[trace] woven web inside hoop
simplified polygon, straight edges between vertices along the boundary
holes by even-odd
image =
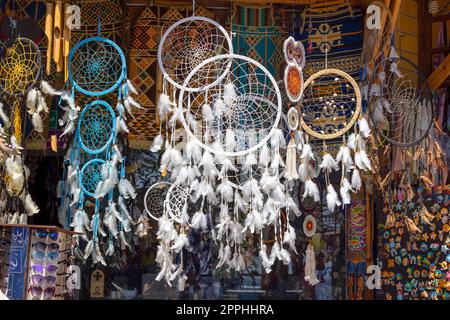
[[[96,196],[95,192],[98,184],[102,179],[102,167],[105,161],[100,159],[93,159],[86,163],[83,167],[80,173],[80,182],[82,190],[84,193],[92,197]]]
[[[146,212],[155,220],[158,220],[160,216],[164,213],[164,204],[166,197],[168,191],[170,187],[170,183],[166,182],[157,182],[148,188],[144,197],[144,204]]]
[[[186,120],[186,113],[182,118],[183,125],[189,136],[197,141],[201,147],[213,153],[234,157],[245,155],[258,149],[268,141],[277,127],[281,117],[281,95],[277,84],[272,76],[266,68],[256,61],[247,57],[233,54],[216,56],[204,61],[189,74],[184,83],[189,87],[193,77],[199,71],[207,75],[207,79],[217,79],[223,70],[217,67],[217,62],[221,65],[229,65],[230,69],[220,82],[206,90],[199,92],[188,92],[182,89],[179,96],[179,106],[183,112],[190,112],[197,122],[195,129]],[[216,115],[212,124],[207,124],[203,118],[202,107],[205,103],[209,104],[214,111],[215,102],[220,98],[225,100],[225,87],[231,83],[237,96],[226,107],[224,113],[220,116]],[[233,152],[225,143],[226,129],[234,130],[236,147]],[[210,145],[216,140],[221,142],[224,150],[215,149]]]
[[[84,108],[79,120],[78,129],[78,135],[80,140],[80,144],[85,151],[89,153],[94,154],[101,152],[110,144],[114,136],[115,124],[115,114],[111,107],[104,101],[97,100],[92,102]]]
[[[305,87],[301,104],[300,120],[302,128],[309,134],[320,139],[333,139],[342,135],[350,129],[358,118],[361,108],[361,96],[358,86],[351,76],[341,70],[333,69],[324,69],[312,75],[305,83]]]
[[[124,77],[125,58],[121,49],[113,42],[107,39],[96,37],[80,41],[72,50],[69,57],[69,77],[76,87],[85,94],[90,95],[102,95],[110,92],[120,84]]]
[[[379,71],[373,74],[369,87],[370,99],[370,115],[378,134],[384,139],[393,144],[406,147],[416,145],[427,136],[432,124],[434,108],[433,107],[432,95],[425,78],[414,63],[405,58],[389,58],[384,60],[375,68]],[[396,63],[401,75],[391,72],[392,63]],[[380,81],[380,76],[385,77],[383,82]],[[385,68],[380,68],[382,64]]]
[[[216,55],[232,53],[232,43],[230,37],[223,27],[213,20],[203,17],[198,17],[194,16],[183,19],[170,26],[162,36],[158,49],[158,60],[159,66],[164,76],[171,84],[180,89],[191,91],[198,91],[218,80],[206,77],[200,72],[194,75],[191,79],[192,81],[186,85],[184,81],[190,72],[203,61]],[[220,65],[217,60],[215,68],[222,74],[226,73],[227,65]]]
[[[170,186],[170,187],[167,193],[165,202],[167,213],[177,222],[181,222],[181,213],[184,206],[188,204],[188,201],[190,197],[191,191],[190,186],[182,185],[175,183]]]

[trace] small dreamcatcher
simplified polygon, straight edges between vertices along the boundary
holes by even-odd
[[[96,190],[99,183],[103,180],[102,175],[102,168],[105,162],[104,160],[100,159],[92,159],[85,164],[81,170],[80,175],[80,184],[83,191],[86,195],[93,197],[97,197]]]
[[[21,153],[22,147],[24,118],[30,114],[32,125],[36,131],[43,132],[44,128],[41,113],[48,113],[45,95],[53,96],[57,93],[47,82],[42,80],[42,72],[41,68],[42,58],[40,50],[32,40],[19,37],[5,43],[0,55],[0,87],[2,98],[0,105],[0,117],[2,125],[0,127],[1,150],[7,156],[3,158],[5,170],[4,178],[7,194],[11,197],[20,198],[23,204],[24,212],[30,215],[38,213],[39,209],[33,201],[27,189],[26,174],[27,170],[24,165]],[[20,219],[24,224],[27,220]],[[22,105],[26,105],[26,112]],[[5,142],[8,137],[9,143]]]
[[[310,135],[316,138],[325,140],[340,137],[353,127],[359,116],[361,111],[361,96],[359,88],[355,80],[349,74],[337,69],[324,69],[312,75],[305,83],[305,87],[301,104],[301,112],[300,123],[302,128]]]
[[[215,64],[215,71],[220,75],[210,82],[211,78],[208,78],[206,71],[201,70],[190,77],[191,82],[185,84],[185,80],[194,68],[204,61],[215,56],[223,54],[229,54],[233,52],[231,38],[223,27],[215,21],[205,17],[197,16],[192,16],[180,20],[170,26],[163,35],[158,47],[158,63],[165,80],[169,81],[174,87],[190,92],[194,92],[203,90],[220,82],[227,72],[228,64],[220,64],[220,61],[215,60],[211,61]]]
[[[426,137],[433,123],[433,117],[434,111],[432,93],[423,74],[418,69],[416,65],[406,58],[399,57],[394,54],[380,62],[375,69],[369,84],[370,102],[370,116],[376,130],[382,139],[393,145],[404,147],[410,147],[418,144]]]
[[[291,102],[298,102],[302,96],[303,90],[303,79],[302,68],[304,67],[306,59],[305,58],[305,50],[301,41],[295,41],[294,37],[289,37],[284,43],[283,47],[284,55],[285,60],[287,64],[284,74],[284,84],[287,95]]]
[[[144,204],[147,214],[157,222],[164,212],[164,207],[166,196],[171,185],[169,182],[162,181],[152,184],[147,190],[144,197]]]
[[[191,188],[188,186],[175,183],[170,186],[170,187],[166,194],[165,205],[167,211],[170,217],[178,223],[185,223],[182,216],[185,212],[187,215],[187,207],[189,202],[191,198]]]
[[[84,151],[90,154],[97,154],[103,152],[111,143],[115,139],[114,135],[115,135],[116,120],[114,111],[109,104],[101,100],[95,100],[87,105],[83,110],[78,121],[78,140],[80,145]]]
[[[24,38],[18,38],[6,44],[4,49],[0,57],[0,89],[4,95],[5,94],[18,97],[23,96],[31,89],[35,87],[40,79],[42,70],[41,71],[42,56],[38,47],[32,40]]]

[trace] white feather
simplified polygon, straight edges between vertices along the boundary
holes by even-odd
[[[224,87],[224,92],[223,99],[224,103],[228,106],[230,106],[233,104],[237,97],[234,84],[232,83],[226,83]]]
[[[331,173],[333,170],[338,172],[339,168],[333,157],[329,154],[328,153],[323,156],[322,161],[319,167],[325,172]]]
[[[135,199],[137,194],[134,188],[129,181],[125,178],[121,178],[119,184],[119,191],[122,196],[126,199],[130,198]]]
[[[41,117],[39,113],[35,112],[32,116],[32,124],[34,128],[34,130],[41,133],[44,131],[42,118]]]
[[[37,94],[37,90],[33,88],[29,90],[26,99],[26,105],[28,109],[28,112],[34,113],[36,110]]]
[[[343,163],[345,171],[348,172],[352,169],[354,164],[351,156],[350,149],[346,146],[340,146],[340,148],[336,158],[336,162],[339,163]]]
[[[159,97],[158,103],[157,106],[159,113],[160,119],[163,120],[165,119],[168,114],[172,112],[171,102],[169,97],[167,94],[163,93],[161,93]]]
[[[259,253],[259,257],[261,258],[261,262],[264,268],[266,273],[270,273],[272,271],[271,268],[274,262],[270,259],[269,258],[267,254],[267,248],[265,244],[262,244]]]
[[[191,220],[191,226],[193,229],[202,230],[206,231],[208,228],[207,220],[207,216],[201,211],[197,211],[193,216]]]
[[[320,201],[320,195],[318,187],[311,179],[310,179],[305,182],[304,191],[303,195],[302,196],[304,200],[307,196],[308,196],[312,197],[316,203]]]
[[[333,213],[334,212],[336,207],[341,205],[341,203],[338,198],[338,195],[333,186],[334,185],[329,184],[327,187],[327,193],[326,197],[327,205],[328,209]]]
[[[52,96],[57,95],[61,95],[62,93],[62,91],[58,91],[53,88],[47,81],[43,80],[42,82],[41,80],[41,89],[44,94]]]
[[[267,167],[271,160],[271,152],[267,144],[264,144],[261,149],[261,151],[259,157],[259,162],[263,167]]]
[[[365,118],[361,118],[358,122],[360,133],[363,138],[367,138],[370,136],[371,130],[367,121]]]
[[[228,128],[226,129],[225,144],[225,150],[228,152],[234,152],[236,144],[235,135],[234,129]]]
[[[28,192],[24,199],[24,207],[26,212],[28,216],[31,216],[38,213],[40,210],[34,201],[29,193]]]
[[[219,118],[222,116],[226,109],[226,106],[223,100],[219,97],[220,98],[216,99],[213,105],[213,111],[215,115],[215,117]]]
[[[362,181],[359,172],[359,170],[355,168],[353,171],[351,181],[351,186],[354,190],[358,191],[360,190],[362,186]]]
[[[360,150],[355,153],[355,163],[358,168],[365,171],[370,171],[372,170],[371,166],[371,162],[367,155],[367,154],[364,150]]]
[[[177,253],[181,251],[184,247],[189,247],[189,242],[187,237],[184,233],[180,233],[174,243],[170,250],[173,250]]]
[[[160,151],[163,143],[164,142],[163,137],[160,133],[154,140],[151,147],[150,146],[150,151],[152,152],[156,152]]]
[[[126,83],[130,92],[136,95],[138,94],[138,92],[134,85],[132,83],[128,78],[126,82]]]
[[[228,202],[232,202],[234,199],[234,192],[232,187],[228,181],[229,180],[224,180],[222,183],[217,186],[216,191],[221,195],[224,200]]]
[[[258,162],[253,152],[250,152],[246,157],[243,165],[244,171],[248,171],[252,170],[253,166],[257,165]]]
[[[270,142],[271,147],[274,149],[280,148],[285,149],[286,147],[286,141],[282,130],[278,128],[274,130],[274,132],[271,137]]]
[[[4,106],[0,101],[0,117],[3,123],[7,129],[11,125],[9,117],[6,114],[4,110]]]
[[[212,110],[209,104],[208,103],[204,103],[206,104],[203,104],[202,109],[203,121],[206,123],[208,127],[212,126],[214,119],[214,115]]]

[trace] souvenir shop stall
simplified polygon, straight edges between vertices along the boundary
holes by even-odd
[[[450,156],[449,61],[449,4],[440,0],[220,0],[216,1],[194,0],[1,0],[0,13],[0,298],[15,300],[81,299],[378,300],[446,300],[450,298],[450,192],[447,163]]]

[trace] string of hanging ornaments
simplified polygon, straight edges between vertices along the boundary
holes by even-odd
[[[156,280],[165,279],[169,284],[177,279],[179,291],[184,289],[188,273],[194,272],[192,265],[194,256],[199,254],[200,241],[206,247],[211,246],[212,241],[219,242],[216,268],[225,267],[229,270],[241,271],[246,267],[244,240],[252,242],[255,233],[260,235],[259,251],[263,266],[268,273],[276,260],[288,265],[291,260],[289,249],[295,251],[295,229],[289,225],[289,219],[282,219],[281,211],[300,213],[280,178],[285,165],[280,150],[287,147],[283,130],[279,128],[282,117],[281,93],[275,80],[265,67],[253,59],[232,53],[231,39],[221,26],[208,20],[213,29],[204,34],[204,18],[193,16],[171,26],[162,37],[158,53],[158,60],[164,76],[163,91],[159,99],[158,107],[160,118],[165,126],[165,139],[161,135],[155,139],[151,151],[160,151],[164,142],[160,169],[164,177],[170,174],[171,186],[165,185],[161,190],[165,195],[162,212],[157,214],[159,227],[157,235],[159,243],[156,260],[162,268]],[[182,145],[176,143],[175,130],[176,123],[181,123],[187,135]],[[265,230],[274,229],[274,239],[264,239]],[[185,62],[190,57],[202,57],[202,61]],[[160,194],[151,204],[159,209]],[[274,243],[269,254],[266,245],[267,241]],[[171,66],[180,66],[180,71],[176,68],[170,74]],[[186,53],[178,56],[170,50]],[[148,197],[154,193],[152,185]],[[208,51],[211,47],[215,48],[214,52]],[[208,34],[220,34],[213,37]]]
[[[284,79],[287,96],[294,105],[288,110],[288,117],[292,132],[289,144],[286,162],[291,164],[286,176],[287,179],[299,179],[303,184],[300,189],[302,201],[317,202],[321,201],[320,190],[315,180],[320,173],[324,173],[327,193],[326,198],[327,207],[332,213],[340,206],[351,204],[351,194],[359,191],[362,186],[361,171],[372,171],[371,163],[366,152],[366,139],[371,135],[367,120],[361,114],[361,97],[360,90],[355,80],[348,74],[340,70],[327,68],[327,58],[329,47],[325,52],[325,69],[312,74],[304,84],[301,71],[305,61],[304,57],[305,51],[301,42],[289,37],[284,44],[285,59],[287,64]],[[315,256],[311,241],[307,247],[305,257],[305,279],[311,286],[318,283],[315,272]],[[310,238],[315,234],[316,222],[314,215],[309,215],[304,219],[303,232]],[[335,159],[328,151],[326,141],[342,137],[342,143]],[[323,142],[323,153],[321,158],[314,154],[313,149],[309,143],[310,136]],[[334,171],[341,171],[341,178],[339,186],[339,194],[331,183],[330,174]],[[300,165],[296,168],[297,150],[300,154]]]
[[[1,94],[0,109],[0,143],[1,187],[0,202],[0,222],[12,224],[27,224],[27,217],[38,213],[39,209],[28,192],[28,181],[30,174],[29,168],[24,164],[21,144],[23,143],[25,125],[30,119],[34,130],[38,132],[44,132],[42,115],[49,112],[45,97],[59,94],[42,77],[42,58],[39,48],[32,40],[18,36],[16,36],[5,43],[0,58],[0,90]],[[13,31],[13,35],[17,33],[15,29],[15,21],[11,20]]]
[[[59,123],[64,129],[62,135],[73,135],[73,141],[65,156],[65,181],[63,189],[63,196],[58,217],[61,224],[67,227],[72,227],[81,234],[77,239],[82,238],[86,243],[84,253],[77,252],[85,260],[91,257],[93,264],[100,263],[106,266],[105,256],[113,258],[117,248],[131,248],[133,233],[141,237],[146,235],[148,227],[147,218],[129,211],[129,205],[136,196],[135,189],[127,179],[125,172],[125,158],[122,153],[126,136],[129,132],[126,124],[127,116],[133,117],[133,109],[142,107],[131,97],[138,93],[130,81],[126,79],[126,62],[124,53],[114,41],[101,37],[99,24],[98,36],[85,39],[75,44],[69,55],[68,64],[69,79],[66,85],[68,90],[61,93],[60,106],[65,112]],[[118,101],[114,108],[106,101],[111,101],[114,95]],[[79,101],[89,102],[81,108],[77,105]],[[102,100],[107,94],[109,99]]]

